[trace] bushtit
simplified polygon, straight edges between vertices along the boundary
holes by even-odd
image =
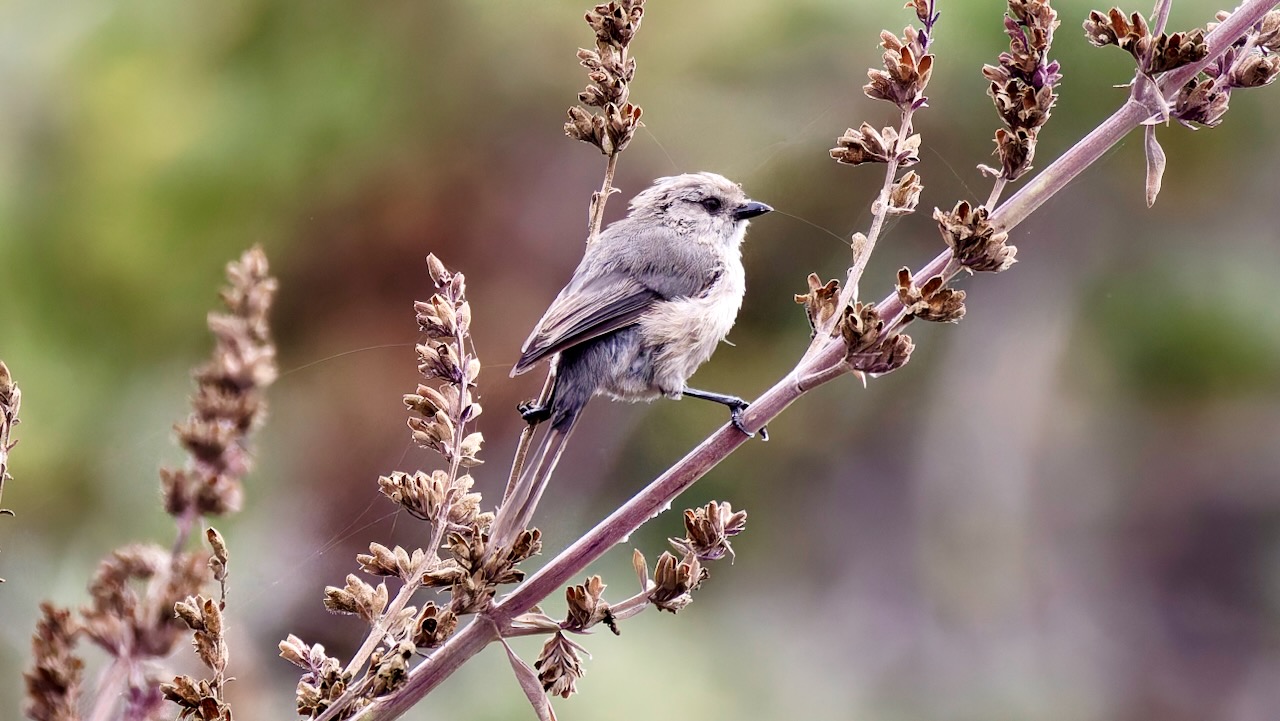
[[[504,535],[523,529],[528,519],[522,515],[536,503],[584,406],[594,395],[603,394],[618,400],[647,401],[663,396],[675,399],[687,396],[728,405],[734,425],[745,432],[739,417],[748,404],[740,398],[688,388],[685,382],[729,333],[742,302],[745,284],[740,248],[749,220],[772,210],[769,206],[749,199],[738,185],[717,174],[706,172],[662,178],[633,198],[627,217],[612,224],[589,247],[567,286],[558,295],[526,341],[511,376],[523,374],[544,358],[553,358],[556,372],[552,397],[544,406],[522,405],[521,414],[531,423],[551,421],[537,458],[508,493],[507,505],[517,506],[521,513],[495,521],[494,538],[501,545]]]

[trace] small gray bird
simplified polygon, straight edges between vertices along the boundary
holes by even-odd
[[[772,207],[749,199],[738,185],[715,173],[702,172],[659,179],[632,199],[627,217],[610,225],[588,249],[567,286],[560,292],[528,338],[510,375],[521,375],[543,359],[557,357],[554,390],[546,406],[521,405],[522,416],[531,423],[551,422],[536,461],[507,496],[528,495],[513,504],[533,508],[585,404],[598,393],[630,402],[687,396],[727,405],[735,425],[742,431],[741,414],[748,404],[741,398],[689,388],[685,382],[731,331],[746,289],[740,249],[750,219],[771,211]],[[524,528],[525,518],[512,518],[504,533]],[[501,519],[495,522],[494,540],[501,541]]]

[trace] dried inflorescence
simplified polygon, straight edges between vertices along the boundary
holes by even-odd
[[[281,657],[304,670],[296,691],[296,707],[299,714],[313,717],[324,711],[345,693],[351,682],[352,674],[344,671],[339,660],[327,654],[323,646],[319,644],[308,646],[297,636],[291,634],[279,644]]]
[[[880,342],[863,351],[849,353],[848,362],[854,370],[871,375],[882,375],[899,369],[909,361],[914,345],[910,336],[902,333],[894,333],[884,337]]]
[[[564,626],[567,630],[583,631],[600,622],[607,622],[616,635],[618,629],[613,625],[610,605],[601,597],[606,586],[599,575],[588,578],[584,584],[571,586],[566,589],[566,600],[568,609]]]
[[[181,708],[179,719],[195,719],[199,721],[232,721],[232,712],[224,697],[229,651],[226,640],[223,616],[226,599],[226,582],[229,559],[228,549],[220,533],[216,529],[208,528],[206,536],[212,551],[208,564],[212,577],[220,583],[221,597],[218,601],[198,595],[189,597],[173,606],[175,614],[193,633],[193,646],[199,660],[213,673],[211,679],[199,679],[186,675],[180,675],[160,687],[164,697]]]
[[[75,651],[80,630],[72,611],[46,602],[41,604],[41,615],[32,639],[33,666],[24,674],[26,688],[26,716],[35,721],[75,721],[80,718],[78,706],[84,664]]]
[[[465,298],[465,279],[462,274],[449,273],[434,255],[427,258],[429,270],[438,291],[429,301],[415,303],[418,325],[427,340],[416,347],[419,371],[426,380],[439,380],[439,386],[419,385],[415,393],[404,395],[404,403],[411,412],[408,422],[416,444],[440,454],[447,463],[470,467],[481,464],[478,456],[484,437],[478,432],[465,434],[464,425],[477,419],[483,410],[472,394],[482,364],[469,345],[471,307]]]
[[[446,472],[438,470],[429,474],[422,471],[412,473],[396,472],[379,478],[379,486],[382,493],[417,518],[434,522],[441,518],[451,527],[488,526],[494,515],[490,512],[480,513],[481,494],[469,492],[475,481],[470,475],[463,475],[451,480]]]
[[[487,537],[472,534],[456,533],[450,535],[449,544],[453,563],[428,574],[429,583],[436,584],[443,581],[450,583],[452,598],[451,609],[458,614],[477,612],[487,607],[496,593],[497,586],[522,581],[526,573],[515,566],[541,552],[541,532],[535,528],[520,532],[508,548],[488,548]]]
[[[625,149],[640,126],[642,109],[628,101],[630,83],[634,80],[636,61],[628,53],[628,48],[643,18],[645,0],[615,0],[599,5],[586,13],[585,19],[596,35],[596,49],[579,49],[578,56],[580,63],[587,71],[591,84],[577,97],[584,106],[600,109],[597,114],[581,106],[571,106],[568,111],[569,120],[564,127],[567,136],[596,146],[605,156],[613,156]]]
[[[854,302],[843,309],[837,328],[850,352],[857,352],[870,348],[881,339],[885,323],[880,316],[874,303]]]
[[[899,270],[897,282],[897,294],[906,314],[906,320],[918,319],[926,321],[956,323],[965,316],[964,300],[966,296],[965,291],[946,287],[946,281],[940,274],[930,278],[921,286],[916,285],[909,268],[904,267]]]
[[[806,313],[811,329],[811,335],[817,333],[818,329],[824,327],[839,311],[840,285],[839,280],[833,279],[828,281],[824,284],[817,274],[811,273],[807,278],[809,292],[804,294],[796,294],[794,298],[796,303],[804,305]]]
[[[1054,31],[1059,25],[1056,11],[1051,8],[1048,0],[1009,0],[1004,29],[1010,40],[1009,51],[1000,54],[997,65],[985,65],[982,72],[989,82],[988,92],[1005,127],[997,130],[995,136],[996,154],[1001,160],[1000,169],[979,166],[984,171],[1004,181],[1016,180],[1031,169],[1039,130],[1048,120],[1056,100],[1055,87],[1061,79],[1059,63],[1048,58]]]
[[[889,192],[887,205],[885,211],[889,215],[906,215],[914,212],[918,205],[923,188],[919,175],[913,171],[909,171],[895,181]]]
[[[483,436],[469,427],[483,412],[474,394],[481,365],[471,340],[471,307],[466,298],[464,275],[449,271],[433,254],[427,258],[428,273],[436,291],[428,301],[415,303],[417,323],[426,340],[417,345],[418,367],[424,382],[402,399],[409,412],[408,426],[416,443],[439,454],[447,468],[428,472],[394,472],[378,479],[381,492],[408,513],[431,524],[430,539],[423,548],[388,547],[375,542],[356,559],[362,571],[373,576],[398,578],[403,584],[393,597],[385,582],[375,586],[350,573],[342,587],[331,586],[325,589],[324,606],[333,613],[359,617],[371,628],[362,648],[344,668],[319,647],[308,648],[294,635],[281,644],[281,655],[307,671],[297,687],[298,712],[315,717],[337,703],[346,716],[380,696],[392,693],[406,681],[416,654],[442,646],[458,627],[460,615],[481,612],[491,607],[499,586],[521,581],[525,572],[516,566],[542,550],[539,530],[525,529],[508,547],[494,547],[488,537],[494,514],[480,511],[481,495],[471,492],[475,480],[461,469],[478,466]],[[446,589],[451,596],[447,604],[427,603],[420,608],[407,604],[415,592],[424,587]]]
[[[416,615],[412,628],[412,641],[417,648],[438,648],[456,630],[458,623],[458,616],[451,609],[438,607],[434,602],[430,602]]]
[[[881,45],[884,49],[882,68],[873,68],[868,70],[869,83],[863,87],[863,91],[868,97],[893,103],[903,110],[920,108],[926,101],[923,92],[930,78],[935,57],[926,51],[929,40],[929,27],[922,31],[907,25],[901,38],[886,29],[881,32]],[[922,20],[928,27],[932,21]]]
[[[221,515],[238,510],[242,501],[242,480],[251,467],[246,447],[247,435],[260,423],[265,413],[264,391],[276,378],[275,346],[269,336],[268,316],[278,282],[270,276],[266,256],[261,247],[254,247],[226,267],[230,284],[220,294],[228,312],[211,314],[207,323],[217,342],[211,360],[194,372],[197,385],[189,418],[175,427],[179,441],[192,458],[182,469],[162,468],[161,475],[166,511],[187,525],[195,515]]]
[[[894,159],[901,168],[913,165],[919,161],[920,135],[915,133],[899,141],[899,134],[896,128],[886,127],[879,131],[875,130],[872,126],[865,122],[857,129],[850,128],[837,139],[837,146],[829,151],[832,158],[841,164],[856,165],[867,163],[887,163]]]
[[[745,528],[747,513],[743,511],[734,511],[728,502],[720,503],[712,500],[707,506],[694,509],[687,509],[684,514],[686,537],[681,539],[674,538],[668,539],[674,547],[686,554],[691,554],[702,561],[719,560],[727,555],[732,559],[735,555],[728,539],[741,533]]]
[[[1206,32],[1202,29],[1195,29],[1189,32],[1153,33],[1142,15],[1136,12],[1128,15],[1118,8],[1114,7],[1105,13],[1095,10],[1091,11],[1083,25],[1088,42],[1098,47],[1114,45],[1130,53],[1138,63],[1141,72],[1151,77],[1203,59],[1209,51],[1204,41]]]
[[[1173,101],[1170,115],[1188,127],[1217,127],[1228,109],[1231,90],[1259,87],[1271,84],[1280,74],[1280,19],[1280,10],[1272,10],[1246,34],[1235,40],[1230,48],[1207,66],[1200,75],[1187,81],[1180,89]],[[1225,20],[1231,14],[1223,12],[1217,15],[1219,21]],[[1212,22],[1207,29],[1211,31],[1217,24]]]
[[[590,656],[583,647],[566,637],[563,633],[557,632],[544,646],[534,666],[538,671],[538,677],[546,693],[567,698],[576,692],[576,681],[583,676],[582,656]]]
[[[955,260],[972,271],[999,272],[1005,270],[1015,262],[1016,246],[1007,245],[1008,235],[990,222],[988,209],[984,206],[973,207],[966,201],[960,201],[950,213],[935,208],[934,216],[944,240],[953,253]]]
[[[191,457],[183,469],[162,468],[161,477],[166,510],[176,518],[177,540],[169,550],[153,544],[133,544],[117,550],[100,563],[89,586],[90,604],[81,610],[75,629],[108,652],[118,669],[100,689],[94,716],[103,718],[120,702],[119,714],[127,718],[155,718],[167,698],[182,707],[181,717],[230,720],[230,711],[221,700],[227,656],[221,617],[222,605],[198,595],[209,580],[217,582],[225,599],[228,548],[220,535],[211,528],[206,535],[213,555],[183,550],[197,516],[229,513],[240,506],[242,479],[249,469],[248,434],[260,424],[265,408],[263,390],[276,378],[275,349],[270,339],[267,318],[276,287],[262,249],[255,247],[227,266],[228,286],[220,293],[227,312],[209,314],[208,325],[216,340],[211,360],[194,371],[197,387],[189,419],[175,427],[179,441]],[[60,709],[74,709],[74,675],[66,630],[74,627],[68,612],[49,609],[35,639],[36,665],[29,675],[28,696],[34,718],[62,718]],[[134,672],[149,660],[168,656],[186,630],[193,630],[197,655],[216,674],[206,683],[181,676],[162,686],[158,669]],[[62,663],[60,674],[50,660]],[[123,692],[113,684],[128,683]],[[55,699],[58,688],[67,698]]]
[[[207,577],[207,557],[199,553],[173,553],[157,545],[135,544],[117,550],[101,562],[89,586],[91,605],[81,610],[82,626],[85,635],[115,657],[165,657],[172,651],[186,627],[174,613],[174,605],[200,590]]]

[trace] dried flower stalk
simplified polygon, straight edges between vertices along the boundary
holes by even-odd
[[[211,360],[194,371],[197,389],[191,400],[192,414],[175,428],[179,442],[188,452],[188,462],[180,469],[162,468],[160,473],[166,511],[175,518],[176,538],[169,550],[154,544],[135,544],[118,549],[100,563],[89,586],[90,602],[75,619],[70,612],[45,605],[43,620],[33,641],[36,663],[28,675],[28,714],[37,718],[62,719],[79,718],[76,701],[80,662],[74,655],[74,644],[82,635],[105,650],[113,660],[97,690],[89,719],[152,719],[164,713],[163,674],[149,662],[168,656],[195,620],[204,626],[194,637],[201,658],[219,665],[213,682],[188,687],[180,677],[171,681],[184,687],[177,700],[184,716],[192,716],[195,708],[178,700],[197,700],[200,718],[230,718],[230,711],[221,701],[226,655],[219,608],[210,609],[199,594],[207,580],[218,580],[225,599],[226,545],[215,531],[209,538],[215,556],[185,550],[189,533],[199,517],[234,512],[241,504],[241,484],[251,465],[247,444],[249,433],[260,424],[265,410],[263,392],[276,376],[275,349],[270,340],[267,317],[277,285],[269,274],[265,253],[255,247],[227,266],[228,286],[220,293],[227,312],[209,314],[208,325],[216,340]],[[214,708],[192,695],[204,689],[219,701]]]

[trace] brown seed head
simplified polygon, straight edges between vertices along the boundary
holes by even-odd
[[[935,208],[934,215],[945,242],[951,248],[955,258],[963,265],[973,271],[999,272],[1005,270],[1015,262],[1016,247],[1007,245],[1007,233],[1000,231],[988,221],[989,213],[984,206],[971,207],[967,201],[960,201],[950,213]]]
[[[570,640],[562,633],[558,632],[548,639],[534,665],[539,672],[538,676],[546,693],[567,698],[576,692],[576,681],[583,676],[582,655],[589,655],[580,645]]]
[[[945,287],[945,281],[941,275],[935,275],[921,286],[916,286],[909,269],[905,267],[899,270],[897,280],[897,293],[900,301],[903,305],[908,319],[918,318],[926,321],[956,323],[965,315],[965,291]]]

